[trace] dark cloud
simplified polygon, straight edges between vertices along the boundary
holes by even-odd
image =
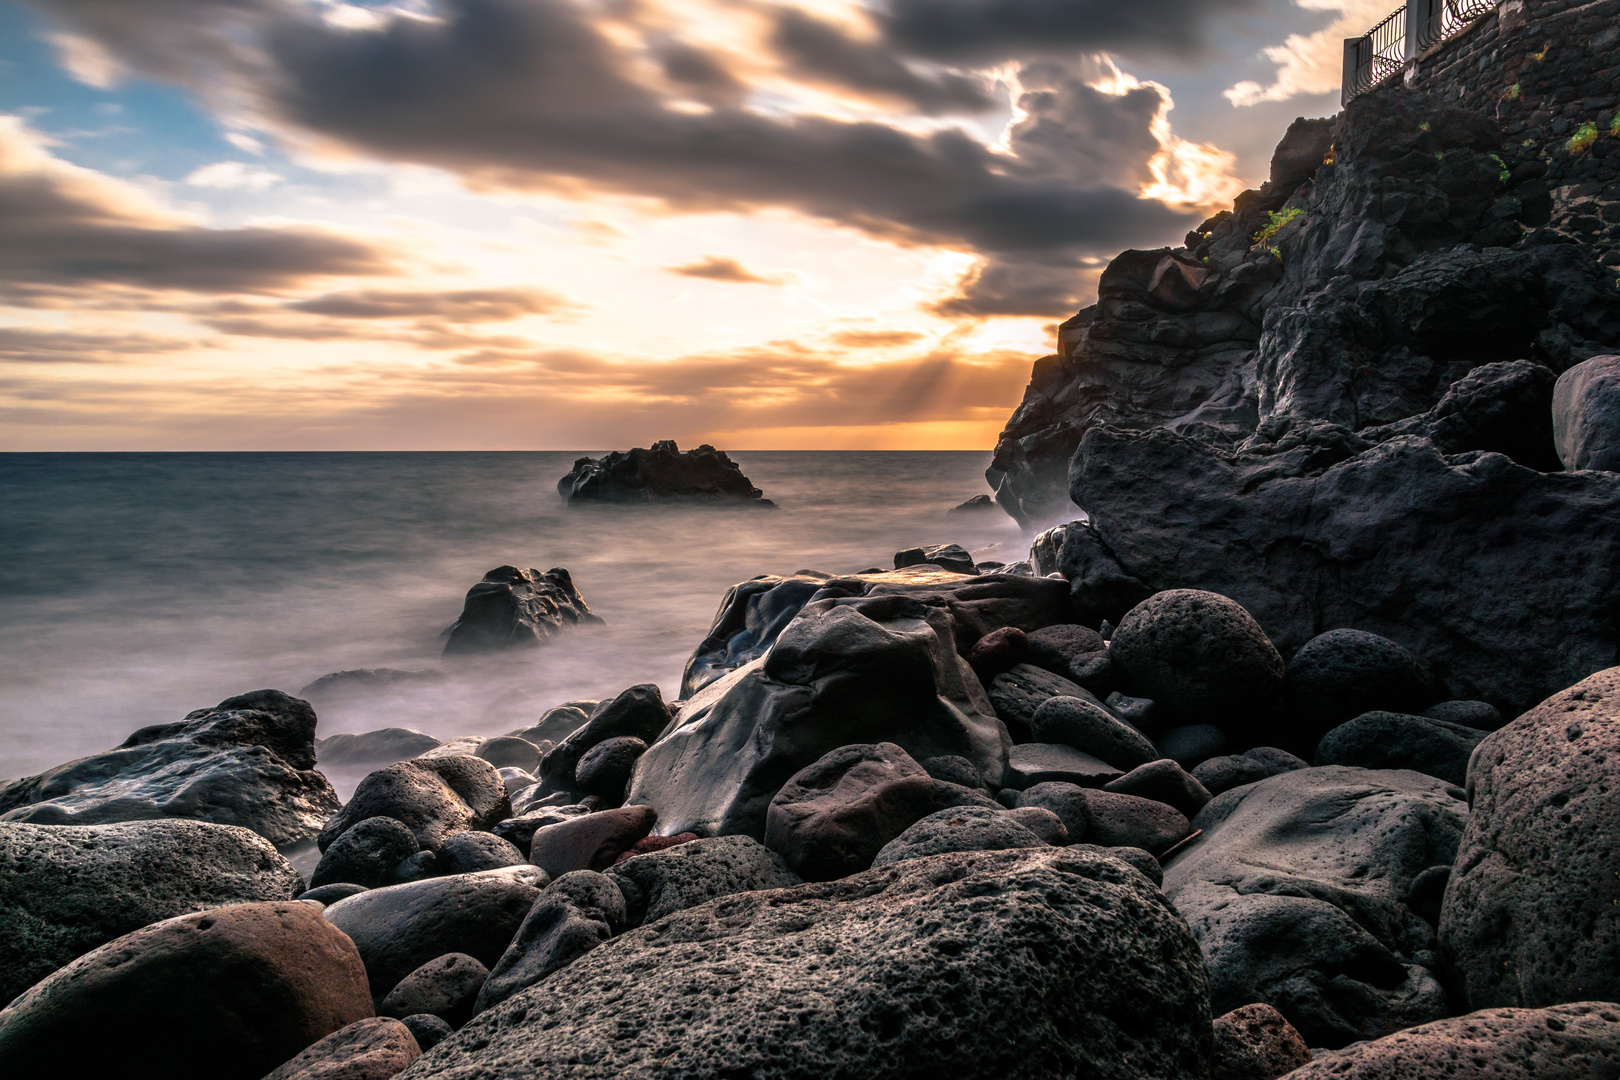
[[[904,101],[925,115],[985,112],[998,106],[989,80],[983,76],[945,72],[929,75],[919,74],[881,41],[862,41],[847,35],[841,28],[794,8],[783,8],[776,17],[772,43],[798,75],[812,81],[826,82],[866,93]]]
[[[1036,262],[997,261],[984,264],[968,272],[959,283],[956,294],[935,305],[933,311],[948,317],[1026,316],[1042,317],[1053,311],[1072,311],[1088,303],[1095,290],[1096,273],[1085,274],[1079,265],[1066,262],[1051,264]]]
[[[571,301],[542,290],[530,288],[449,290],[444,292],[368,290],[332,293],[284,305],[289,310],[348,319],[434,318],[451,323],[472,323],[507,321],[533,314],[543,314],[578,308]]]
[[[107,363],[128,355],[171,353],[193,347],[190,341],[160,338],[141,334],[97,334],[15,327],[0,327],[0,361],[35,363]]]
[[[735,258],[711,254],[694,263],[664,268],[669,272],[677,275],[732,283],[783,284],[784,278],[772,275],[762,275],[747,268]]]

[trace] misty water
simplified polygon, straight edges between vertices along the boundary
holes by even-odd
[[[728,586],[756,575],[814,569],[835,573],[891,564],[895,550],[919,544],[960,542],[982,559],[1012,561],[1026,556],[1028,539],[1000,513],[946,520],[947,509],[984,490],[988,452],[850,452],[731,452],[747,474],[781,509],[703,506],[566,507],[555,487],[579,453],[12,454],[0,456],[0,775],[12,779],[115,745],[138,726],[169,721],[247,690],[270,687],[294,692],[333,670],[383,667],[443,674],[393,691],[317,700],[320,736],[392,726],[415,727],[439,737],[496,734],[533,723],[545,709],[567,700],[609,696],[634,683],[655,682],[673,698],[685,660],[703,637]],[[501,564],[567,569],[604,628],[578,630],[552,645],[481,659],[443,658],[441,633],[458,616],[467,588]]]

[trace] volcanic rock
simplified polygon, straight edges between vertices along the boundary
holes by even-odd
[[[321,828],[318,839],[323,852],[358,822],[375,817],[394,818],[410,830],[421,847],[435,851],[451,833],[471,828],[487,828],[509,816],[510,807],[500,775],[493,766],[476,758],[462,756],[397,762],[364,777],[349,802]]]
[[[614,881],[593,871],[581,870],[566,874],[550,884],[537,899],[480,991],[474,1012],[481,1012],[536,984],[608,940],[626,925],[626,903]]]
[[[1342,765],[1378,769],[1412,769],[1460,786],[1465,783],[1471,753],[1488,733],[1439,720],[1390,712],[1368,712],[1329,731],[1318,744],[1314,761],[1318,765]]]
[[[607,503],[657,503],[666,502],[729,503],[776,508],[725,453],[705,444],[683,454],[672,439],[655,442],[650,449],[636,448],[626,452],[614,452],[598,459],[578,458],[569,474],[558,481],[558,492],[570,506]]]
[[[1435,701],[1431,679],[1419,660],[1403,647],[1387,638],[1357,630],[1333,630],[1311,639],[1295,655],[1286,668],[1287,736],[1300,756],[1314,759],[1316,743],[1330,730],[1368,712],[1417,713]]]
[[[655,921],[667,915],[724,896],[744,892],[790,887],[801,883],[801,879],[787,868],[781,857],[757,841],[743,835],[699,839],[618,862],[604,873],[617,884],[626,904],[625,924],[632,927]]]
[[[1102,786],[1105,791],[1152,799],[1171,806],[1189,818],[1194,816],[1212,799],[1212,794],[1194,777],[1190,775],[1173,760],[1160,759],[1139,766],[1123,776]]]
[[[1160,757],[1153,743],[1133,727],[1118,719],[1093,699],[1060,696],[1045,700],[1036,710],[1029,724],[1032,737],[1037,742],[1066,744],[1126,771],[1154,760]]]
[[[1033,632],[1028,637],[1030,662],[1077,683],[1100,699],[1114,691],[1114,672],[1107,642],[1094,630],[1080,624],[1066,624],[1046,627]]]
[[[357,1021],[321,1039],[266,1076],[263,1080],[387,1080],[401,1072],[420,1056],[421,1051],[411,1029],[400,1021],[386,1018],[372,1018]]]
[[[649,833],[659,816],[650,806],[638,805],[606,810],[575,817],[537,830],[531,839],[529,859],[553,878],[578,870],[603,870],[612,865],[619,855]]]
[[[871,865],[877,867],[900,861],[945,853],[1045,847],[1046,842],[1012,817],[1009,811],[976,807],[960,807],[938,811],[918,820],[879,850]]]
[[[1210,1080],[1276,1080],[1311,1061],[1311,1054],[1303,1039],[1281,1014],[1268,1005],[1254,1002],[1214,1019],[1215,1051],[1210,1071]]]
[[[417,968],[398,983],[380,1002],[378,1011],[381,1015],[398,1018],[425,1013],[440,1017],[453,1028],[458,1028],[471,1018],[479,992],[490,973],[489,969],[475,958],[464,953],[450,952],[435,958]]]
[[[953,573],[974,575],[978,573],[971,555],[967,550],[956,544],[947,544],[922,547],[913,547],[897,552],[894,557],[894,569],[898,570],[916,566],[931,565]]]
[[[571,626],[603,624],[601,619],[590,611],[565,568],[553,568],[545,572],[505,565],[487,572],[482,580],[468,591],[460,618],[446,630],[445,655],[471,654],[513,647],[532,647],[548,643]]]
[[[373,768],[416,757],[441,745],[441,740],[413,729],[390,727],[357,734],[339,734],[315,741],[318,764],[324,766],[368,766]]]
[[[310,879],[311,888],[337,883],[354,883],[370,889],[394,883],[396,867],[421,849],[416,837],[405,824],[391,817],[376,816],[361,820],[347,829],[328,846]]]
[[[1558,377],[1553,397],[1552,418],[1554,437],[1558,457],[1566,469],[1594,469],[1620,472],[1620,355],[1595,356],[1573,366]]]

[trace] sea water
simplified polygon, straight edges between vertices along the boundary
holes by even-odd
[[[119,744],[131,731],[260,687],[296,692],[324,674],[345,669],[390,668],[431,674],[393,688],[316,698],[320,736],[404,725],[438,736],[490,735],[532,724],[545,709],[568,700],[606,698],[635,683],[653,682],[673,699],[686,658],[702,640],[728,587],[757,575],[890,567],[897,549],[960,542],[982,560],[1013,561],[1027,556],[1028,538],[1003,514],[946,517],[947,509],[984,490],[988,452],[732,452],[733,459],[780,509],[683,505],[567,507],[555,488],[580,452],[443,453],[0,454],[0,778],[17,778]],[[565,567],[604,627],[572,630],[553,644],[481,658],[442,657],[442,634],[483,572],[504,564],[538,568]]]

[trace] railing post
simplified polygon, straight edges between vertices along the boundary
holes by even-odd
[[[1427,25],[1427,20],[1430,7],[1430,0],[1405,0],[1405,60],[1408,66],[1414,64],[1422,52],[1421,42]]]
[[[1356,89],[1355,85],[1361,42],[1366,38],[1344,39],[1344,47],[1341,98],[1341,108],[1347,106]]]

